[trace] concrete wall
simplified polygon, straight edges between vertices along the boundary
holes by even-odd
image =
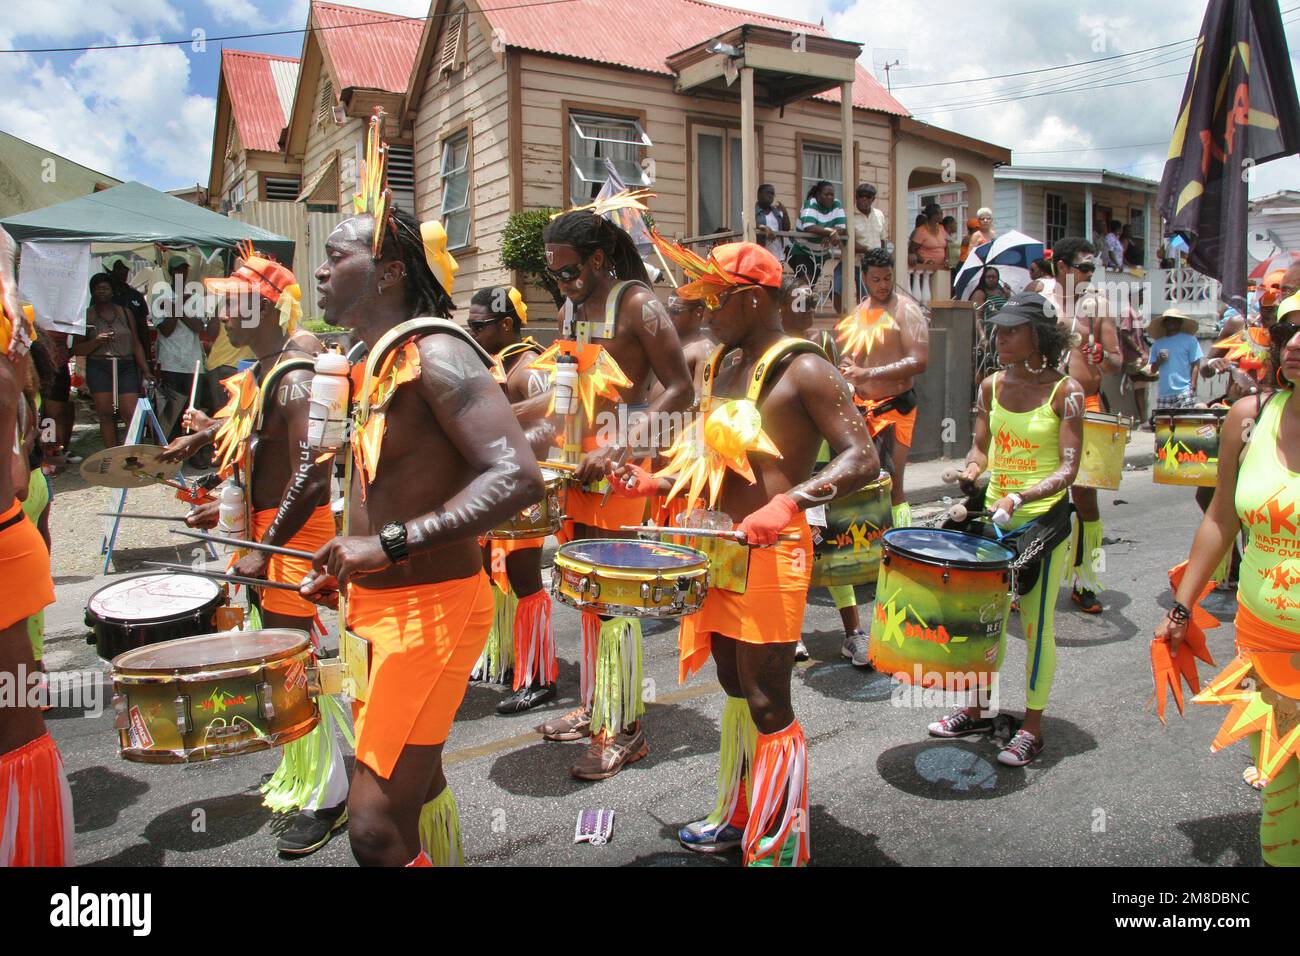
[[[930,355],[927,370],[917,380],[918,409],[914,440],[909,461],[921,461],[944,457],[963,457],[971,444],[972,368],[974,309],[968,302],[931,302]]]

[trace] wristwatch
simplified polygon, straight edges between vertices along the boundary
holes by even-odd
[[[379,536],[381,546],[385,553],[393,564],[397,564],[407,559],[409,555],[407,544],[407,531],[404,523],[394,521],[390,521],[380,529]]]

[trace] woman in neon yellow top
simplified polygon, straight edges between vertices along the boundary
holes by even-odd
[[[1250,531],[1242,557],[1235,624],[1237,658],[1195,698],[1196,702],[1231,704],[1233,708],[1212,745],[1216,751],[1248,734],[1264,789],[1260,836],[1263,861],[1274,866],[1300,866],[1300,676],[1300,487],[1300,403],[1293,394],[1300,379],[1300,338],[1295,324],[1279,323],[1270,328],[1277,392],[1243,398],[1233,404],[1220,433],[1218,478],[1213,499],[1197,531],[1186,566],[1175,592],[1175,605],[1156,630],[1156,640],[1168,643],[1171,654],[1178,655],[1188,634],[1191,611],[1243,526]]]
[[[1012,297],[1001,311],[987,320],[995,327],[995,342],[1002,370],[986,378],[980,385],[974,436],[963,477],[971,482],[987,469],[991,474],[986,499],[997,523],[1012,530],[1040,517],[1065,498],[1078,470],[1085,399],[1080,383],[1056,370],[1068,339],[1049,300],[1035,293],[1023,293]],[[1043,750],[1042,717],[1053,679],[1055,666],[1054,617],[1055,598],[1068,562],[1069,539],[1044,556],[1036,585],[1020,598],[1019,612],[1026,639],[1026,715],[1023,725],[997,758],[1006,766],[1025,766]],[[963,707],[928,727],[932,737],[958,737],[991,732],[993,720],[980,717],[979,707]]]

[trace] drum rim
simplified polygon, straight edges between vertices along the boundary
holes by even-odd
[[[104,585],[91,594],[86,603],[86,612],[93,615],[98,620],[115,623],[142,620],[146,619],[129,619],[107,616],[92,609],[92,603],[102,592],[135,579],[146,577],[178,577],[191,578],[216,588],[216,592],[190,611],[172,613],[161,619],[151,619],[149,623],[173,620],[190,616],[200,611],[211,601],[220,599],[222,595],[222,587],[220,583],[210,578],[186,572],[147,571],[130,574]]]
[[[1007,547],[994,540],[950,529],[905,527],[890,529],[882,535],[882,542],[900,556],[931,566],[980,571],[1005,571],[1015,557],[1014,553]],[[938,559],[917,553],[911,549],[891,542],[889,537],[896,532],[916,532],[921,531],[949,536],[958,535],[976,540],[1000,549],[1007,554],[1007,558],[992,562],[979,562],[963,559]]]
[[[1222,422],[1226,417],[1231,408],[1224,406],[1205,409],[1187,409],[1175,410],[1165,409],[1154,412],[1152,416],[1154,423],[1162,420],[1207,418]]]
[[[709,559],[705,553],[694,548],[665,541],[648,541],[636,538],[591,538],[572,541],[561,545],[555,552],[556,559],[563,556],[572,561],[582,561],[585,565],[591,562],[571,557],[565,553],[568,549],[594,544],[612,543],[617,544],[630,544],[660,547],[686,553],[707,566]],[[667,568],[663,569],[643,568],[634,569],[643,572],[656,571],[660,573],[669,572],[686,572],[693,569],[690,565],[677,568]],[[627,571],[632,569],[616,568],[616,570]],[[680,537],[689,537],[689,535],[674,535]]]
[[[110,662],[114,677],[125,676],[138,676],[145,677],[174,674],[203,674],[267,664],[292,658],[311,648],[311,639],[306,631],[287,628],[264,628],[193,635],[129,649],[118,654]],[[133,653],[148,651],[155,652],[159,649],[205,637],[217,637],[248,633],[263,633],[268,631],[299,635],[299,639],[292,647],[274,655],[260,655],[230,660],[173,666],[148,668],[120,663],[122,658]]]

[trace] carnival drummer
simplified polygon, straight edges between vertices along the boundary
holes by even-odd
[[[1242,398],[1231,407],[1221,431],[1217,482],[1210,505],[1195,535],[1187,561],[1170,575],[1175,585],[1173,606],[1157,628],[1152,651],[1158,698],[1163,708],[1165,680],[1178,681],[1178,672],[1196,674],[1193,656],[1210,661],[1196,616],[1205,612],[1196,605],[1206,594],[1215,569],[1230,551],[1241,530],[1247,530],[1234,619],[1236,658],[1193,699],[1198,703],[1232,705],[1212,745],[1217,751],[1248,735],[1263,793],[1259,834],[1264,863],[1271,866],[1300,866],[1300,764],[1297,757],[1296,702],[1300,697],[1300,623],[1295,612],[1300,606],[1296,583],[1300,578],[1300,536],[1294,516],[1300,497],[1300,404],[1293,395],[1300,377],[1300,336],[1296,325],[1280,322],[1269,329],[1276,391]]]
[[[314,552],[335,534],[329,500],[331,459],[322,459],[308,445],[308,402],[314,358],[322,346],[315,336],[297,326],[301,318],[300,289],[290,269],[247,248],[230,277],[205,279],[205,287],[217,297],[219,318],[234,348],[250,347],[258,361],[223,382],[231,401],[213,419],[194,409],[185,412],[184,423],[193,433],[173,440],[162,453],[163,460],[181,462],[215,442],[218,472],[238,484],[250,510],[249,536],[265,544]],[[336,732],[342,715],[332,698],[320,697],[321,720],[309,734],[284,746],[282,764],[263,787],[265,805],[278,812],[297,811],[293,820],[277,839],[278,852],[299,856],[320,849],[347,820],[347,776]],[[323,632],[313,604],[291,590],[263,588],[254,596],[250,623],[253,628],[291,628],[315,635]],[[236,575],[298,585],[310,571],[310,561],[252,550],[237,561],[232,570]],[[191,527],[213,528],[218,522],[217,501],[195,507],[186,520]]]
[[[986,469],[991,475],[985,499],[994,524],[1011,531],[1038,520],[1054,530],[1036,567],[1020,572],[1036,574],[1034,585],[1019,597],[1019,613],[1026,643],[1026,715],[1022,726],[998,755],[1000,764],[1023,767],[1044,750],[1042,719],[1055,673],[1054,613],[1057,593],[1070,558],[1068,493],[1079,468],[1085,395],[1079,383],[1057,370],[1068,341],[1051,302],[1035,292],[1013,295],[1004,308],[987,320],[995,326],[995,343],[1003,370],[986,378],[979,386],[973,442],[962,477],[972,484]],[[931,736],[951,738],[992,732],[993,720],[976,706],[960,708],[928,728]],[[1005,625],[998,646],[997,668],[1005,651]]]
[[[806,740],[791,703],[790,683],[796,645],[801,633],[811,570],[812,537],[802,510],[835,498],[837,489],[859,489],[879,473],[879,461],[848,386],[813,342],[784,335],[780,322],[782,266],[765,248],[752,243],[731,243],[714,248],[706,265],[683,248],[657,240],[693,281],[678,290],[679,297],[705,301],[710,331],[723,343],[713,353],[701,401],[702,422],[668,451],[668,464],[653,477],[633,464],[618,469],[615,487],[622,494],[683,493],[691,504],[721,509],[745,536],[747,572],[742,581],[717,575],[699,612],[681,620],[679,677],[684,681],[712,656],[725,692],[717,803],[709,817],[681,828],[678,840],[689,849],[710,853],[742,845],[747,865],[801,865],[809,859]],[[835,456],[818,476],[810,477],[824,435]]]
[[[1057,273],[1056,294],[1060,297],[1056,304],[1071,336],[1078,336],[1078,343],[1070,346],[1062,369],[1083,387],[1086,398],[1086,412],[1103,412],[1102,380],[1104,375],[1120,371],[1123,363],[1116,323],[1100,290],[1092,281],[1097,268],[1096,247],[1081,237],[1066,237],[1054,244],[1052,260]],[[1096,595],[1101,588],[1098,572],[1103,532],[1096,488],[1077,486],[1070,491],[1076,509],[1077,541],[1073,573],[1072,599],[1085,613],[1100,614],[1104,609]]]
[[[613,413],[618,402],[643,410],[650,425],[691,406],[694,395],[677,332],[665,309],[649,287],[645,266],[630,235],[599,214],[637,201],[626,193],[586,208],[571,210],[551,220],[543,232],[548,273],[566,300],[561,319],[561,338],[533,366],[553,370],[561,355],[576,357],[582,409],[567,418],[562,441],[566,455],[576,461],[575,483],[567,489],[565,540],[628,536],[619,528],[643,522],[648,502],[607,496],[607,464],[624,459],[632,450],[629,435],[612,442],[596,421]],[[641,718],[645,708],[640,688],[642,645],[639,619],[626,617],[604,619],[592,612],[582,613],[581,707],[537,728],[548,741],[572,741],[591,736],[588,751],[569,768],[573,776],[585,780],[606,779],[649,752]],[[548,413],[552,397],[550,393],[514,409],[525,421]],[[653,380],[662,384],[664,390],[651,400],[648,391]],[[641,427],[628,416],[634,431]]]
[[[30,483],[27,459],[20,449],[32,423],[26,419],[29,407],[21,392],[27,369],[27,353],[35,329],[17,302],[13,271],[15,247],[7,232],[0,228],[0,580],[4,581],[5,599],[0,605],[0,682],[9,687],[26,688],[38,672],[26,620],[55,601],[49,553],[41,534],[21,508]],[[40,707],[22,692],[0,713],[0,866],[74,866],[72,799],[61,754],[45,724]]]
[[[840,370],[855,392],[855,401],[860,405],[880,454],[881,464],[892,476],[892,520],[895,528],[911,524],[910,508],[905,495],[904,476],[917,416],[916,377],[927,370],[929,354],[929,322],[923,310],[912,298],[896,289],[893,257],[884,248],[868,249],[863,257],[868,298],[839,324]]]
[[[558,671],[552,623],[552,600],[543,586],[541,573],[543,538],[484,540],[484,562],[494,583],[494,625],[483,653],[470,677],[502,681],[513,670],[513,692],[496,705],[500,714],[520,713],[555,699]],[[521,293],[511,285],[477,290],[471,299],[467,323],[474,340],[499,362],[506,381],[502,386],[510,403],[517,403],[544,394],[549,386],[546,374],[529,366],[545,349],[530,336],[521,335],[529,313]],[[550,448],[534,446],[534,457],[545,457]]]
[[[448,317],[455,262],[446,251],[446,235],[439,223],[422,223],[378,197],[363,200],[367,213],[341,222],[326,241],[326,260],[315,273],[325,319],[351,329],[370,349],[355,418],[344,536],[334,538],[315,554],[315,574],[301,589],[321,601],[341,585],[340,625],[370,644],[366,700],[355,707],[356,763],[349,799],[350,838],[357,861],[369,865],[448,865],[463,861],[456,805],[442,768],[442,749],[491,625],[493,602],[477,538],[544,494],[540,471],[503,393],[491,374],[492,360],[458,325],[430,318],[408,327],[412,317]]]

